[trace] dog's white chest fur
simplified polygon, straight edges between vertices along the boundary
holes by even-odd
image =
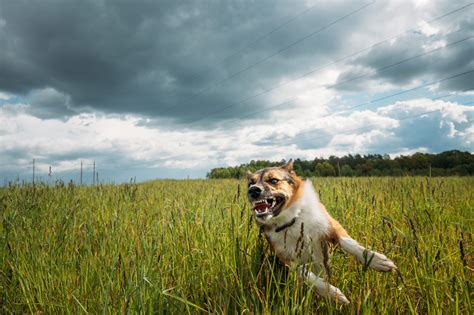
[[[294,263],[299,264],[312,262],[318,265],[323,263],[323,256],[321,242],[321,238],[326,235],[330,225],[328,216],[320,207],[319,199],[310,181],[309,180],[304,183],[304,190],[303,194],[290,208],[286,209],[276,218],[278,220],[274,226],[265,228],[265,233],[275,252],[279,258],[287,263]],[[287,227],[284,227],[293,221],[295,219],[294,223]]]

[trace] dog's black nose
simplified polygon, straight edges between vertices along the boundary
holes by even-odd
[[[255,198],[259,197],[262,191],[259,187],[255,186],[254,186],[250,188],[249,187],[248,193],[251,198]]]

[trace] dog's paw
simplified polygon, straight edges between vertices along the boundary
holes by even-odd
[[[328,298],[342,305],[351,303],[349,301],[342,292],[338,288],[331,285],[320,278],[318,278],[318,280],[314,283],[315,285],[316,291],[319,295],[323,297]]]
[[[335,301],[337,301],[338,304],[345,305],[350,304],[350,302],[342,292],[337,288],[333,287],[335,289],[331,290],[331,292],[330,294],[332,299]]]
[[[375,270],[383,272],[389,272],[394,270],[397,269],[396,265],[389,259],[384,255],[380,253],[371,251],[366,251],[363,262],[365,266],[367,266]]]

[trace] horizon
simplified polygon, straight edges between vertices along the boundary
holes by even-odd
[[[183,177],[168,177],[150,178],[137,181],[136,175],[121,181],[117,181],[102,178],[102,173],[98,165],[94,165],[88,168],[83,162],[81,173],[81,166],[76,170],[71,171],[66,174],[62,173],[58,176],[47,173],[39,173],[33,170],[33,165],[34,161],[32,159],[31,171],[29,175],[22,178],[18,177],[8,180],[4,177],[3,184],[3,188],[10,184],[21,183],[31,184],[32,183],[56,184],[61,182],[65,184],[72,182],[77,185],[115,184],[134,183],[143,183],[155,180],[200,180],[209,179],[209,175],[213,170],[221,168],[228,168],[244,166],[256,162],[285,163],[289,160],[253,160],[237,165],[230,165],[223,167],[212,168],[206,171],[205,176],[192,177],[188,174],[184,174]],[[340,158],[361,156],[363,158],[370,156],[374,156],[378,155],[383,157],[388,156],[390,160],[394,160],[400,157],[411,157],[416,154],[425,154],[425,152],[416,152],[406,155],[401,154],[392,156],[388,154],[378,153],[363,154],[355,153],[349,153],[343,156],[317,157],[310,159],[301,159],[297,157],[289,158],[294,162],[300,161],[305,162],[323,159],[327,160],[331,157]],[[457,151],[461,153],[468,153],[472,155],[472,152],[464,151],[454,149],[441,152],[433,153],[427,153],[435,155],[450,152]],[[335,175],[338,177],[342,175]]]
[[[439,153],[450,150],[474,152],[474,6],[470,1],[407,1],[369,2],[286,1],[249,3],[166,2],[101,3],[50,0],[39,2],[0,0],[0,181],[31,180],[34,158],[37,177],[78,181],[81,162],[91,181],[94,162],[99,174],[99,182],[129,182],[132,177],[139,182],[163,178],[175,179],[202,178],[213,168],[240,165],[255,160],[281,161],[293,158],[310,159],[351,154],[387,154],[391,157],[416,153]]]

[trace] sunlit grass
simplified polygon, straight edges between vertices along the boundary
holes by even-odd
[[[314,182],[330,212],[342,223],[354,238],[393,258],[401,273],[386,274],[363,270],[362,266],[336,248],[332,252],[333,284],[341,289],[352,304],[342,307],[319,297],[293,273],[281,267],[269,253],[267,246],[252,218],[245,195],[245,184],[236,180],[157,181],[141,184],[89,187],[50,187],[41,185],[0,189],[1,241],[0,305],[3,313],[163,313],[233,313],[301,314],[349,312],[378,314],[391,313],[472,314],[473,259],[472,232],[474,216],[473,192],[474,178],[317,178]]]

